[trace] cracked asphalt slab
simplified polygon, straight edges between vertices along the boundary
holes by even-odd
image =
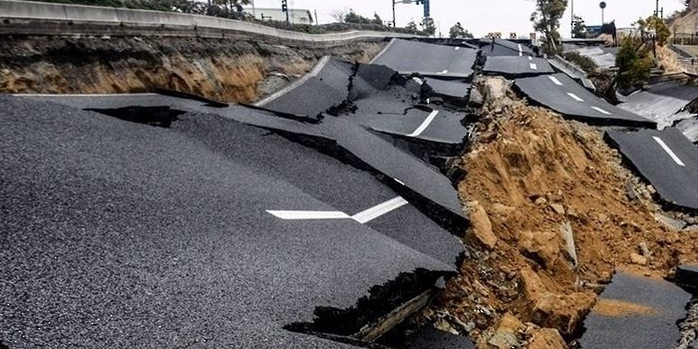
[[[491,57],[500,56],[533,56],[534,52],[527,45],[519,44],[509,40],[496,38],[494,39],[485,39],[481,40],[481,53],[485,56]]]
[[[0,294],[6,296],[0,306],[0,338],[11,347],[58,346],[84,347],[173,346],[228,347],[347,348],[347,345],[282,330],[283,325],[296,321],[312,321],[315,305],[349,308],[372,287],[419,268],[447,272],[454,268],[352,220],[319,220],[286,222],[266,213],[270,207],[296,207],[308,210],[338,210],[282,179],[270,176],[212,149],[203,142],[173,130],[151,127],[51,103],[2,96],[0,116],[1,206],[3,213],[0,258]],[[248,151],[264,153],[251,143]]]
[[[698,87],[670,81],[651,85],[645,90],[633,94],[627,97],[625,102],[617,106],[623,109],[632,112],[657,122],[658,124],[670,126],[674,121],[690,117],[690,114],[681,113],[687,105],[698,98]]]
[[[686,316],[686,307],[691,299],[691,295],[677,286],[666,281],[634,276],[620,273],[615,275],[613,281],[602,294],[600,302],[609,301],[620,301],[632,306],[625,310],[621,307],[619,312],[614,314],[604,314],[592,309],[585,322],[585,331],[580,340],[582,347],[586,349],[617,348],[621,349],[652,348],[671,348],[676,346],[680,338],[680,333],[677,323]],[[636,308],[640,309],[640,313],[631,311]]]
[[[613,125],[624,125],[628,124],[656,128],[656,123],[646,118],[619,108],[597,97],[565,74],[558,73],[556,74],[520,78],[515,80],[515,85],[529,98],[539,104],[547,107],[565,116],[577,118],[592,122]]]
[[[492,56],[487,58],[482,71],[487,74],[494,75],[517,76],[515,77],[545,74],[551,74],[555,72],[550,64],[545,60],[540,58],[528,56]]]
[[[455,47],[412,41],[398,39],[394,39],[389,45],[386,50],[377,57],[372,63],[377,64],[384,65],[402,74],[408,74],[417,73],[428,76],[437,76],[466,78],[472,75],[472,66],[476,58],[477,51],[466,47]]]
[[[668,128],[662,131],[653,130],[625,131],[610,130],[605,134],[611,145],[618,148],[621,153],[640,174],[655,187],[662,200],[672,204],[698,210],[698,182],[695,177],[698,172],[698,149],[677,128]]]

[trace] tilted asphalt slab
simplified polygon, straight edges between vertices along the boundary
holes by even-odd
[[[663,126],[670,125],[675,121],[684,118],[679,113],[691,102],[698,98],[698,86],[692,86],[670,81],[651,85],[645,90],[630,95],[625,102],[617,106],[623,109],[632,112],[652,120]]]
[[[286,113],[300,115],[316,116],[346,99],[348,90],[349,78],[352,74],[352,64],[335,59],[324,59],[309,76],[304,77],[302,83],[296,86],[282,94],[274,96],[266,100],[259,102],[258,106],[271,110]]]
[[[698,143],[698,116],[693,116],[693,117],[680,121],[676,126],[690,141],[694,143]]]
[[[499,56],[533,56],[534,52],[526,45],[503,39],[483,39],[481,42],[481,51],[483,55],[488,57]]]
[[[519,77],[520,76],[527,76],[545,74],[551,74],[555,72],[550,64],[546,60],[530,56],[493,56],[487,58],[486,62],[483,68],[483,72],[487,74],[492,74]]]
[[[447,80],[435,78],[427,78],[423,80],[425,80],[426,84],[432,88],[434,93],[444,96],[455,98],[461,98],[466,99],[469,95],[472,85],[464,81],[458,80]]]
[[[677,286],[666,281],[634,276],[625,274],[616,274],[612,282],[601,296],[600,302],[611,301],[629,303],[634,308],[645,309],[640,313],[608,315],[592,310],[585,322],[585,331],[580,341],[582,348],[587,349],[600,349],[611,348],[626,349],[649,348],[675,348],[680,338],[680,334],[677,323],[687,316],[686,306],[691,299],[691,295]]]
[[[298,321],[312,321],[316,305],[349,308],[372,287],[419,268],[438,271],[451,271],[454,267],[414,250],[353,219],[283,220],[269,214],[267,210],[291,208],[313,211],[339,211],[276,174],[259,172],[263,165],[249,163],[255,155],[262,160],[272,148],[260,146],[265,141],[284,143],[278,136],[251,133],[249,139],[226,138],[230,144],[220,147],[220,136],[207,134],[229,120],[208,121],[192,115],[181,116],[186,124],[180,130],[151,127],[61,105],[0,96],[0,160],[0,205],[4,219],[0,221],[0,293],[4,296],[0,306],[0,339],[11,347],[173,347],[194,346],[208,348],[349,348],[342,344],[282,330],[285,325]],[[230,152],[240,148],[252,153],[240,159]]]
[[[655,187],[662,200],[672,204],[698,210],[698,149],[677,128],[668,128],[663,131],[649,130],[643,130],[631,132],[621,131],[607,131],[606,136],[612,146],[617,146],[622,154],[639,173]]]
[[[635,125],[656,128],[656,123],[638,115],[616,107],[597,97],[566,75],[559,73],[555,74],[520,78],[515,80],[515,84],[527,97],[536,102],[566,116],[584,120],[590,122],[611,125]]]
[[[465,78],[473,75],[472,66],[475,62],[477,51],[466,47],[455,47],[404,40],[394,39],[389,45],[386,50],[375,59],[371,63],[384,65],[403,74],[417,73],[428,76],[439,76]]]

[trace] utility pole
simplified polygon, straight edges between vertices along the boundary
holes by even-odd
[[[395,5],[395,1],[397,0],[391,0],[392,4],[392,18],[393,28],[396,28],[396,18]]]
[[[574,0],[571,0],[571,38],[574,38],[575,20],[574,13]]]

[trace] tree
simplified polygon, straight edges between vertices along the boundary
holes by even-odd
[[[426,17],[420,24],[422,27],[422,31],[428,34],[429,35],[433,35],[436,33],[436,29],[437,29],[433,19],[430,17]]]
[[[251,1],[249,0],[213,0],[213,4],[215,5],[222,6],[229,12],[242,12],[242,4],[247,5],[251,3]]]
[[[343,23],[345,18],[347,14],[347,11],[344,9],[335,9],[329,13],[332,18],[337,22],[339,23]]]
[[[650,38],[650,32],[652,32],[657,36],[655,36],[657,44],[661,46],[665,46],[668,42],[668,40],[671,35],[671,31],[661,18],[656,16],[652,16],[645,19],[640,18],[635,24],[639,27],[643,40]]]
[[[628,88],[636,86],[640,86],[648,80],[650,75],[652,64],[652,59],[650,50],[641,37],[633,36],[626,36],[623,40],[619,51],[616,58],[616,64],[619,70],[617,74],[616,81],[619,88]]]
[[[587,29],[585,22],[582,17],[574,15],[572,34],[573,38],[589,38],[590,34]]]
[[[374,12],[374,19],[371,21],[373,24],[382,25],[384,24],[382,19],[381,18],[378,14]]]
[[[454,26],[450,28],[449,35],[450,38],[453,39],[472,38],[474,37],[469,31],[465,30],[460,22],[457,22]]]
[[[558,48],[556,44],[560,39],[560,35],[558,31],[560,24],[560,20],[566,9],[568,1],[566,0],[536,0],[536,12],[532,13],[530,20],[533,22],[535,30],[544,33],[546,41],[544,49],[550,53],[558,53]]]
[[[344,22],[349,23],[364,24],[368,24],[372,23],[372,20],[366,17],[362,16],[358,14],[352,9],[351,10],[350,8],[349,13],[347,13],[344,19]]]
[[[406,29],[412,32],[417,32],[419,31],[417,25],[414,20],[412,20],[407,24]]]

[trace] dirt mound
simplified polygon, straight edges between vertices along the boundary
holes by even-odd
[[[488,101],[480,114],[478,138],[462,161],[467,174],[459,186],[460,197],[470,207],[472,226],[465,239],[468,249],[458,277],[451,280],[443,297],[426,315],[449,314],[454,329],[469,333],[478,341],[480,349],[501,347],[490,342],[502,332],[502,314],[509,314],[504,322],[513,327],[518,346],[561,348],[566,346],[547,330],[543,339],[536,340],[531,330],[521,330],[512,317],[524,324],[557,331],[567,340],[575,338],[582,322],[597,302],[597,294],[610,279],[615,269],[658,277],[666,276],[681,260],[696,260],[696,234],[674,232],[656,222],[651,206],[628,198],[626,186],[636,178],[622,167],[618,153],[606,145],[599,130],[578,122],[564,120],[561,116],[545,109],[529,106],[514,95],[502,78],[488,78],[475,84]]]
[[[254,42],[218,39],[89,37],[64,38],[56,37],[1,37],[0,45],[0,93],[123,93],[146,92],[161,88],[196,94],[218,100],[230,102],[252,102],[309,71],[322,56],[327,55],[365,62],[382,49],[383,43],[357,43],[330,49],[313,49],[266,44],[261,42]]]

